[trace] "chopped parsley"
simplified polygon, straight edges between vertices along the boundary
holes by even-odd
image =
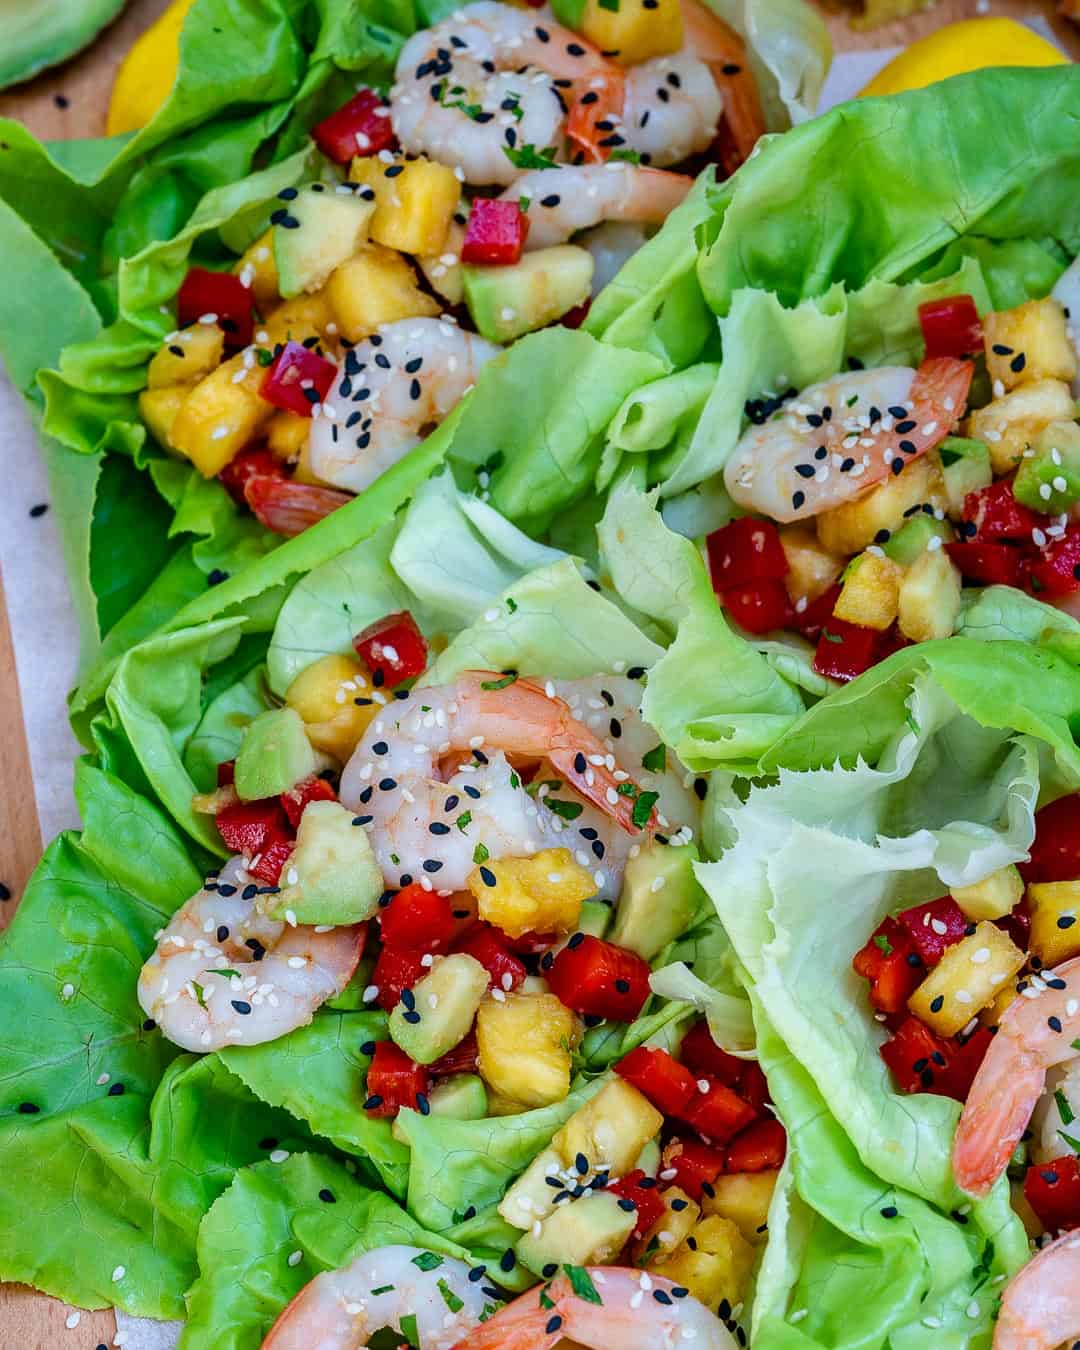
[[[472,817],[470,811],[464,811],[456,818],[455,823],[460,832],[465,833],[467,826],[471,823]]]
[[[422,1271],[430,1271],[435,1269],[442,1265],[444,1258],[430,1251],[425,1251],[420,1253],[415,1257],[411,1259],[411,1263],[418,1267]]]
[[[464,1306],[463,1300],[452,1291],[445,1279],[440,1278],[437,1282],[437,1286],[447,1307],[451,1313],[458,1313]]]
[[[563,1268],[568,1277],[574,1294],[585,1301],[602,1307],[603,1301],[589,1273],[585,1268],[564,1263]]]
[[[637,165],[641,162],[641,154],[635,150],[627,148],[617,148],[610,151],[609,162],[622,161]]]
[[[666,746],[661,743],[643,755],[642,760],[643,767],[650,772],[664,772],[666,768]]]
[[[508,671],[499,680],[485,681],[481,681],[481,688],[486,691],[498,691],[509,687],[515,683],[519,677],[517,671]]]
[[[580,803],[548,797],[544,799],[545,805],[557,815],[566,820],[575,820],[582,812],[583,808]]]
[[[873,942],[886,957],[891,956],[893,952],[893,948],[887,937],[883,934],[874,935]]]
[[[400,1318],[400,1331],[406,1338],[407,1344],[415,1350],[420,1350],[421,1344],[417,1323],[416,1314],[406,1314]]]
[[[490,856],[489,852],[485,845],[481,842],[476,845],[473,854],[473,860],[475,864],[481,864],[487,861]]]
[[[540,169],[549,169],[558,167],[555,160],[555,148],[551,147],[541,150],[531,144],[526,144],[520,147],[502,146],[503,152],[515,167],[523,170]]]
[[[653,808],[658,798],[658,792],[642,792],[635,801],[632,814],[632,819],[635,826],[642,830],[648,823]]]
[[[272,351],[261,347],[257,347],[255,353],[258,364],[262,367],[269,367],[274,362],[274,356]]]
[[[506,601],[506,605],[510,613],[515,613],[518,607],[516,601],[511,597],[507,597]]]

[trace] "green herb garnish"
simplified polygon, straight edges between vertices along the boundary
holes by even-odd
[[[566,820],[575,820],[582,812],[583,808],[580,803],[567,801],[550,797],[546,797],[544,801],[545,805],[557,815]]]
[[[481,688],[486,691],[498,691],[509,687],[515,683],[519,677],[517,671],[508,671],[500,679],[492,681],[481,681]]]
[[[444,1258],[430,1251],[425,1251],[420,1253],[415,1257],[411,1259],[411,1263],[418,1267],[422,1271],[430,1271],[437,1268],[443,1264]]]
[[[489,852],[485,845],[481,842],[475,848],[473,854],[473,861],[477,864],[481,864],[488,860],[490,856]]]
[[[450,1288],[445,1279],[440,1278],[436,1283],[445,1303],[451,1313],[456,1313],[460,1311],[464,1305],[463,1301]]]
[[[647,825],[652,813],[653,808],[658,798],[658,792],[642,792],[637,798],[633,806],[632,817],[633,824],[641,830]]]
[[[666,768],[666,746],[661,743],[646,753],[642,758],[643,767],[647,770],[653,772],[664,772]]]
[[[568,1277],[574,1294],[585,1301],[601,1306],[603,1302],[589,1273],[585,1268],[564,1263],[563,1268]]]

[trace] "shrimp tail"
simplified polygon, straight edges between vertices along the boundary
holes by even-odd
[[[1009,1092],[985,1091],[986,1083],[980,1085],[979,1080],[983,1075],[992,1080],[996,1069],[992,1060],[981,1065],[970,1094],[973,1105],[965,1107],[954,1140],[952,1157],[954,1174],[960,1187],[970,1194],[980,1197],[985,1196],[1005,1169],[1014,1150],[1028,1124],[1045,1084],[1045,1069],[1039,1065],[1024,1069],[1014,1063],[1010,1065],[1011,1082]]]
[[[974,373],[973,361],[949,357],[926,358],[918,368],[909,394],[912,403],[928,403],[948,429],[953,429],[962,416],[968,397]]]
[[[750,155],[759,139],[767,130],[757,81],[749,66],[746,43],[734,29],[696,0],[683,0],[682,9],[689,44],[701,60],[707,64],[723,97],[724,109],[713,150],[726,176],[730,176]]]

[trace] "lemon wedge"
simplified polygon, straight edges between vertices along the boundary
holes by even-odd
[[[914,42],[884,67],[861,91],[861,96],[886,95],[921,88],[951,76],[993,66],[1041,67],[1068,63],[1068,58],[1054,46],[1025,25],[1005,17],[988,17],[960,21],[945,26]]]
[[[121,65],[113,85],[106,125],[107,134],[111,136],[139,129],[149,122],[168,98],[176,78],[179,62],[179,39],[184,20],[195,0],[174,0],[158,20],[138,38]]]

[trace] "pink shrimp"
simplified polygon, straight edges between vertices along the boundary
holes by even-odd
[[[1048,1350],[1073,1340],[1080,1332],[1080,1234],[1071,1231],[1045,1247],[1014,1277],[1005,1290],[992,1342],[993,1350]]]
[[[698,0],[683,0],[682,9],[688,48],[708,65],[714,80],[723,97],[723,109],[716,147],[724,173],[730,175],[747,159],[766,129],[764,114],[756,80],[748,64],[746,43],[738,33]]]

